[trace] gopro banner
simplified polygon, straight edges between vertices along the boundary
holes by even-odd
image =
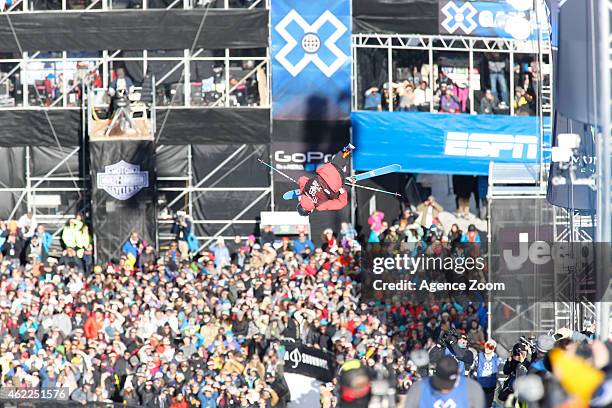
[[[90,145],[92,192],[92,211],[93,227],[96,240],[96,255],[99,261],[105,262],[120,256],[123,243],[128,239],[131,231],[136,230],[142,239],[155,244],[156,235],[155,184],[155,150],[153,141],[117,141],[112,139],[107,141],[94,141]]]
[[[537,163],[540,159],[539,119],[535,117],[516,117],[497,115],[471,115],[428,113],[382,112],[353,112],[352,117],[353,141],[357,147],[353,163],[355,170],[366,171],[385,166],[391,163],[400,163],[403,172],[414,173],[427,173],[467,175],[488,175],[490,161],[506,163]],[[546,135],[544,140],[545,152],[550,150],[550,135]]]
[[[272,91],[272,114],[274,120],[347,120],[350,114],[351,68],[351,33],[350,0],[272,0],[271,5]]]
[[[312,141],[298,140],[292,142],[280,141],[273,141],[271,145],[272,151],[272,166],[296,180],[303,176],[311,177],[319,165],[327,161],[346,144],[346,140],[326,138],[325,139]],[[340,211],[326,211],[313,213],[310,217],[311,236],[319,236],[325,228],[338,225],[343,221],[350,218],[349,205]],[[296,189],[297,185],[276,172],[273,176],[275,211],[295,211],[298,201],[297,199],[289,200],[283,200],[283,194],[288,191]]]
[[[315,378],[320,381],[327,382],[332,381],[335,373],[334,366],[334,356],[330,353],[313,347],[309,347],[299,343],[285,342],[284,367],[285,372],[296,373]]]
[[[444,34],[480,36],[503,38],[511,38],[519,40],[537,40],[537,28],[535,14],[532,0],[504,0],[495,2],[484,1],[439,0],[439,33]]]

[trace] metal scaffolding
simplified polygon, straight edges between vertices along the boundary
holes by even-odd
[[[612,160],[611,156],[612,152],[612,68],[612,27],[609,22],[612,15],[612,2],[608,0],[599,0],[598,20],[593,15],[593,22],[598,21],[600,44],[600,56],[603,61],[598,61],[602,74],[598,84],[600,92],[599,102],[601,135],[597,147],[597,188],[598,194],[596,232],[596,242],[607,243],[607,252],[601,255],[602,266],[609,266],[611,257],[610,250],[610,244],[612,240],[612,179],[611,175]],[[604,296],[603,301],[597,304],[597,314],[599,323],[598,332],[605,339],[611,337],[612,331],[612,295],[609,283],[608,289]]]
[[[353,90],[352,107],[354,111],[360,109],[360,100],[365,90],[359,88],[358,80],[359,76],[358,67],[359,49],[387,49],[387,83],[394,83],[397,79],[394,70],[394,51],[407,50],[427,52],[427,61],[429,76],[427,80],[430,87],[434,84],[438,74],[434,69],[437,65],[434,53],[447,52],[462,52],[468,54],[467,81],[469,92],[470,108],[468,113],[475,114],[474,103],[474,83],[477,79],[477,71],[474,65],[474,53],[497,53],[508,55],[510,68],[513,68],[516,54],[529,54],[537,57],[542,77],[538,97],[538,115],[544,117],[550,117],[552,112],[552,89],[550,79],[552,72],[552,56],[548,29],[539,29],[539,40],[530,40],[524,41],[501,38],[463,36],[406,34],[356,34],[352,35],[353,59]],[[515,86],[512,71],[508,77],[510,98],[514,94]],[[513,103],[509,103],[510,114],[514,115]],[[543,131],[550,131],[549,125],[544,125]],[[430,103],[430,112],[434,112],[434,106]],[[394,109],[391,103],[390,110]]]
[[[153,68],[155,72],[154,108],[162,118],[176,109],[253,108],[269,109],[270,81],[270,49],[236,50],[232,49],[210,50],[201,49],[162,52],[143,50],[139,51],[105,50],[89,53],[64,51],[58,52],[26,52],[0,56],[0,110],[42,111],[61,110],[81,111],[84,135],[80,147],[59,147],[62,156],[57,166],[42,177],[34,177],[31,173],[31,147],[25,147],[25,182],[23,186],[0,185],[0,197],[11,197],[15,204],[10,215],[18,218],[25,209],[33,211],[40,222],[59,232],[67,220],[78,210],[85,210],[83,201],[78,206],[72,198],[65,204],[59,198],[59,192],[76,194],[81,199],[86,195],[90,181],[88,171],[84,166],[88,158],[79,157],[79,174],[57,176],[58,170],[69,160],[84,154],[89,106],[83,82],[107,89],[117,67],[129,68],[127,74],[144,80]],[[167,201],[159,203],[159,242],[163,244],[172,238],[169,229],[173,213],[181,209],[192,217],[194,225],[206,225],[210,233],[197,236],[206,246],[216,237],[230,238],[227,234],[231,226],[245,224],[255,226],[257,219],[249,213],[272,191],[270,179],[263,185],[224,186],[222,180],[255,154],[262,154],[260,147],[243,145],[238,147],[207,175],[198,180],[193,171],[192,146],[185,146],[188,174],[166,175],[158,178],[158,191],[161,197],[171,197]],[[18,0],[11,5],[7,13],[40,13],[52,11],[77,11],[96,12],[127,8],[125,0],[64,0],[40,2],[33,0]],[[221,192],[231,192],[249,197],[249,204],[237,213],[220,219],[200,218],[194,210],[194,202],[207,195],[213,195]],[[189,9],[201,7],[228,8],[269,8],[269,0],[175,0],[161,8],[172,9]],[[130,1],[131,8],[147,9],[152,7],[153,0]],[[90,101],[96,106],[102,106],[110,101],[103,91],[95,101]],[[194,77],[193,72],[202,67],[211,74],[207,77]],[[158,154],[174,147],[161,145],[157,147]],[[7,91],[3,97],[3,85]]]
[[[26,12],[25,13],[56,11],[91,11],[89,12],[129,9],[140,9],[144,10],[151,9],[188,9],[209,7],[219,9],[241,8],[250,9],[267,7],[267,0],[169,0],[162,2],[151,0],[67,0],[42,1],[38,0],[16,0],[12,4],[6,11],[12,13]]]

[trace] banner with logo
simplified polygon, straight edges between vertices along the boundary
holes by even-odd
[[[549,174],[549,180],[547,188],[547,199],[553,205],[570,209],[585,210],[585,213],[594,212],[596,207],[596,190],[588,184],[588,180],[594,178],[596,171],[596,141],[593,127],[564,117],[558,113],[555,130],[556,134],[565,133],[576,133],[580,135],[580,143],[571,159],[571,163],[551,163]]]
[[[93,230],[96,240],[96,255],[99,261],[104,262],[121,255],[121,247],[133,230],[139,233],[140,237],[155,245],[156,231],[155,150],[153,141],[120,141],[110,140],[91,142],[90,147],[91,177],[92,183],[92,210]]]
[[[444,34],[480,36],[503,38],[511,38],[519,40],[532,40],[537,39],[537,29],[535,14],[532,0],[505,0],[493,2],[486,1],[439,0],[439,33]]]
[[[312,176],[317,167],[322,164],[347,144],[344,138],[331,139],[326,138],[322,140],[307,141],[303,139],[294,141],[273,141],[271,145],[272,149],[272,165],[295,180],[302,176]],[[311,233],[313,237],[319,236],[325,228],[338,225],[342,222],[350,219],[350,209],[348,205],[343,210],[318,212],[313,213],[310,217],[310,223]],[[298,188],[297,184],[276,173],[273,175],[275,211],[295,211],[299,200],[283,200],[282,195],[286,192]]]
[[[538,163],[540,158],[539,118],[535,117],[517,117],[497,115],[472,115],[429,113],[383,112],[354,112],[352,116],[353,144],[357,146],[353,163],[355,170],[365,171],[391,164],[401,164],[403,172],[422,173],[480,175],[488,175],[489,162],[520,163]],[[546,135],[544,142],[545,147],[550,147],[550,135]]]
[[[543,197],[514,197],[510,199],[498,198],[490,202],[490,233],[491,242],[488,259],[491,283],[504,283],[504,290],[494,292],[491,305],[492,321],[492,335],[500,344],[512,346],[516,340],[516,332],[537,332],[546,330],[541,324],[542,313],[549,313],[545,302],[599,302],[610,281],[610,271],[609,262],[598,263],[599,254],[609,254],[610,243],[577,242],[561,242],[568,239],[563,232],[566,226],[558,222],[553,206]]]
[[[351,71],[351,33],[350,0],[314,0],[310,1],[292,0],[272,0],[271,5],[272,94],[272,114],[274,120],[335,120],[348,119],[350,111]]]
[[[283,344],[285,348],[284,361],[284,372],[296,373],[311,377],[324,382],[332,381],[335,373],[335,366],[334,357],[332,353],[311,347],[306,346],[300,343],[285,342]]]

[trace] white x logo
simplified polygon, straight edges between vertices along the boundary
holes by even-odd
[[[465,34],[469,34],[478,26],[474,18],[477,13],[477,9],[471,4],[467,2],[460,6],[458,6],[452,1],[450,1],[442,7],[441,11],[446,17],[441,24],[449,33],[454,33],[459,27]]]
[[[276,25],[275,29],[286,42],[286,43],[276,55],[275,58],[292,76],[296,76],[311,62],[321,70],[327,77],[331,77],[346,61],[348,57],[336,44],[337,40],[347,31],[347,27],[334,15],[327,9],[311,26],[293,9]],[[318,34],[319,29],[327,22],[332,24],[336,30],[323,43],[336,58],[329,66],[319,57],[317,52],[320,48],[320,40]],[[293,22],[297,23],[304,32],[304,36],[300,39],[304,55],[296,64],[292,64],[287,58],[288,54],[295,48],[298,42],[287,30],[287,26]]]
[[[434,404],[434,408],[456,408],[457,405],[456,404],[453,399],[450,399],[445,401],[441,400],[437,400]]]

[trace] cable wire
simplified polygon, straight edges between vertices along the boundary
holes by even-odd
[[[193,54],[202,30],[210,8],[211,2],[208,2],[205,7],[205,10],[190,49],[190,56]],[[169,107],[167,109],[159,131],[155,139],[156,144],[159,140],[163,132],[169,115],[171,110],[170,108],[173,104],[177,94],[179,94],[176,91],[172,96]],[[184,64],[181,74],[180,78],[178,82],[179,84],[183,81],[185,73],[186,65]]]
[[[47,109],[42,109],[43,113],[51,131],[57,145],[59,149],[62,154],[64,153],[64,149],[60,142],[54,127],[50,119]],[[10,29],[20,53],[23,58],[24,51],[22,47],[17,34],[12,23],[9,13],[4,13],[5,15]],[[78,189],[79,188],[75,180],[72,180],[74,187],[77,188],[77,193],[80,199],[84,198],[81,193]],[[42,101],[41,95],[35,85],[34,88],[36,94],[37,100]],[[23,192],[15,205],[16,208],[20,204],[23,199],[25,192]],[[70,168],[67,164],[66,167],[71,178],[74,179],[74,175]],[[44,180],[40,180],[35,186],[36,187]]]

